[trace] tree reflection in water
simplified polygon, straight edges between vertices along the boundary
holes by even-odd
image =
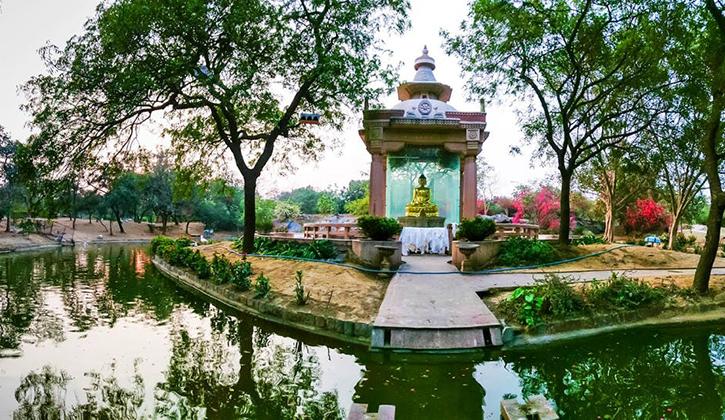
[[[711,335],[707,332],[669,330],[664,332],[639,331],[619,336],[610,336],[568,345],[553,346],[530,352],[505,354],[504,358],[520,378],[524,395],[543,393],[556,402],[560,412],[570,418],[699,418],[722,418],[725,380],[725,365],[712,363],[725,355],[725,344],[721,335]],[[613,343],[612,337],[619,341]]]
[[[277,419],[341,419],[343,415],[335,392],[319,392],[319,360],[300,342],[275,342],[264,348],[254,348],[258,336],[249,320],[233,318],[216,310],[214,326],[210,334],[193,333],[174,320],[171,359],[162,382],[155,385],[153,402],[144,405],[144,382],[141,374],[134,375],[131,388],[122,386],[115,374],[115,368],[107,376],[94,371],[86,373],[91,385],[84,388],[84,401],[76,402],[70,398],[69,382],[73,379],[65,373],[47,366],[26,376],[15,393],[19,406],[14,413],[14,418],[92,418],[131,419],[147,417],[228,419],[233,418]],[[151,407],[151,413],[140,412],[142,405]]]

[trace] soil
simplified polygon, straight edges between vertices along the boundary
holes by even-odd
[[[621,248],[593,257],[587,258],[573,262],[537,269],[537,271],[552,272],[560,272],[590,270],[639,269],[656,268],[696,268],[700,255],[642,246],[629,246]],[[599,252],[621,246],[616,244],[585,245],[568,248],[560,251],[565,259]],[[725,267],[725,258],[717,257],[714,264],[715,267]]]
[[[298,270],[303,272],[303,283],[305,290],[310,292],[310,298],[306,306],[313,312],[322,312],[327,313],[332,309],[336,310],[340,319],[369,323],[374,320],[386,291],[388,282],[353,269],[329,264],[257,257],[246,257],[251,262],[255,277],[262,273],[269,278],[273,293],[290,298],[295,298],[295,274]],[[226,256],[230,261],[239,261],[242,257],[230,248],[232,242],[219,242],[200,246],[197,249],[210,260],[215,253]]]

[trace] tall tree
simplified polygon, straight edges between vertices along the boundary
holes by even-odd
[[[120,0],[104,2],[85,26],[84,33],[71,39],[62,50],[52,46],[42,51],[50,74],[31,79],[26,86],[30,99],[28,107],[47,142],[61,143],[70,157],[113,146],[128,147],[139,127],[157,113],[165,111],[177,134],[206,148],[221,147],[228,149],[245,181],[245,228],[243,246],[248,253],[253,250],[256,184],[263,169],[273,157],[284,162],[296,152],[315,157],[323,145],[310,125],[300,124],[297,115],[304,110],[320,113],[324,124],[337,128],[342,126],[348,106],[360,107],[365,98],[377,98],[384,82],[390,82],[392,73],[381,64],[379,43],[385,34],[406,28],[407,0],[249,0],[243,1],[221,0]]]
[[[652,169],[650,160],[636,148],[613,148],[603,151],[584,166],[577,178],[580,187],[589,192],[596,194],[604,209],[604,218],[605,224],[603,237],[608,242],[613,242],[617,219],[631,202],[652,186],[656,178]]]
[[[449,51],[459,56],[471,91],[484,96],[499,94],[533,96],[533,105],[521,114],[526,138],[538,140],[540,156],[555,160],[561,179],[559,241],[568,244],[570,229],[570,190],[575,171],[604,150],[618,145],[645,129],[656,110],[649,109],[648,96],[668,81],[660,66],[660,59],[664,53],[669,17],[666,11],[652,8],[654,2],[638,1],[632,2],[599,0],[515,2],[503,0],[477,0],[472,3],[470,18],[463,23],[461,35],[446,34]]]
[[[10,136],[1,125],[0,127],[0,222],[4,216],[6,219],[5,231],[9,233],[11,225],[11,215],[14,202],[18,194],[19,186],[18,187],[16,156],[18,147],[18,143],[12,140]]]
[[[702,154],[698,148],[693,148],[693,139],[702,138],[703,119],[697,110],[683,104],[670,102],[672,106],[669,111],[662,114],[655,119],[651,127],[644,134],[645,142],[644,147],[653,157],[660,174],[659,181],[671,218],[669,229],[668,249],[672,249],[683,216],[694,198],[701,192],[706,179],[704,174]]]
[[[723,133],[723,113],[725,109],[725,4],[717,0],[705,0],[705,4],[694,9],[705,13],[688,15],[689,29],[680,39],[688,45],[691,53],[686,56],[688,63],[685,71],[690,75],[688,82],[695,88],[701,87],[703,92],[707,92],[704,127],[700,145],[704,158],[704,167],[710,191],[710,207],[707,224],[706,240],[693,281],[693,288],[701,293],[707,292],[712,268],[720,243],[720,235],[725,207],[725,194],[720,177],[725,157],[725,141]]]

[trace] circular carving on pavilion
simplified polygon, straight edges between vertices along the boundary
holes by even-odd
[[[467,130],[467,136],[468,140],[477,140],[479,136],[479,131],[477,130],[469,130],[471,129]]]
[[[418,105],[418,110],[421,115],[428,115],[432,112],[432,107],[431,103],[427,100],[422,100]]]

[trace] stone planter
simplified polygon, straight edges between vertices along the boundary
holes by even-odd
[[[373,268],[381,268],[382,259],[382,255],[380,251],[376,246],[391,246],[397,248],[390,258],[391,270],[396,270],[402,263],[402,243],[399,241],[378,241],[362,239],[356,239],[352,241],[352,252],[349,258],[357,263]]]
[[[462,242],[468,242],[480,245],[471,256],[469,266],[475,270],[479,270],[489,265],[494,261],[498,254],[503,241],[497,240],[487,240],[474,242],[457,240],[452,242],[452,249],[451,254],[452,258],[452,262],[460,271],[461,267],[461,264],[465,257],[459,249],[458,244]]]

